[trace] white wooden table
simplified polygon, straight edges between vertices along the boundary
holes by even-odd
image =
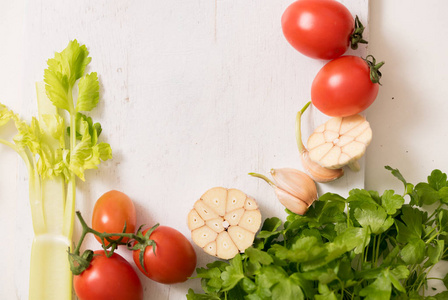
[[[42,79],[47,60],[74,38],[87,45],[93,58],[89,70],[98,72],[101,84],[101,103],[91,116],[103,126],[102,139],[112,145],[114,158],[86,176],[86,183],[78,182],[77,208],[89,220],[96,198],[110,189],[122,190],[136,203],[139,224],[161,223],[175,228],[190,238],[185,218],[197,198],[210,187],[221,186],[239,188],[257,199],[264,217],[285,216],[282,208],[268,185],[247,175],[251,171],[267,173],[271,167],[301,167],[294,136],[295,113],[309,100],[311,80],[324,63],[302,56],[287,44],[281,32],[280,16],[291,1],[248,0],[148,1],[59,1],[55,0],[17,1],[0,0],[0,101],[28,119],[36,113],[34,82]],[[446,97],[448,90],[445,54],[448,50],[446,18],[432,16],[448,9],[448,2],[438,1],[439,5],[424,6],[418,1],[371,1],[370,25],[368,21],[369,4],[367,0],[343,0],[344,4],[366,24],[371,34],[369,49],[378,59],[385,60],[383,83],[378,99],[367,113],[374,131],[374,138],[360,172],[347,171],[346,176],[334,183],[319,186],[319,193],[330,191],[346,195],[350,188],[364,187],[381,190],[401,187],[382,167],[387,164],[400,168],[411,181],[423,180],[434,167],[448,172],[447,139]],[[0,293],[2,299],[27,299],[29,256],[32,234],[25,167],[12,151],[0,146],[0,225],[4,228],[3,245],[0,249],[0,266],[7,271],[0,272]],[[141,275],[147,299],[183,299],[189,287],[199,290],[199,280],[168,286],[155,283]],[[327,118],[313,108],[304,121],[304,135]],[[199,267],[214,260],[196,247]],[[411,74],[411,65],[406,60],[415,55],[416,75]],[[94,239],[89,239],[85,247],[99,248]],[[12,133],[11,127],[1,129],[0,134]],[[354,52],[365,57],[366,47]],[[392,38],[398,36],[399,43],[392,45]],[[125,249],[118,252],[131,259]],[[393,13],[399,21],[392,20]]]

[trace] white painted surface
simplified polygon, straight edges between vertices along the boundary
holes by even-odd
[[[323,63],[303,57],[288,45],[281,34],[280,15],[291,1],[248,0],[148,1],[0,1],[0,33],[3,45],[0,49],[0,101],[28,118],[35,113],[34,82],[42,79],[46,59],[64,48],[69,40],[75,38],[89,47],[93,59],[89,70],[99,72],[102,88],[101,104],[91,116],[103,125],[103,139],[111,144],[114,151],[114,160],[103,164],[97,172],[88,172],[86,183],[79,183],[77,206],[89,220],[94,202],[101,194],[111,189],[123,190],[136,202],[139,223],[151,224],[158,222],[174,227],[189,237],[185,217],[195,200],[208,188],[219,185],[239,188],[257,199],[264,217],[285,216],[268,185],[246,175],[249,171],[266,172],[273,167],[301,167],[294,140],[294,120],[296,111],[309,99],[311,81]],[[371,3],[370,52],[386,62],[379,98],[367,112],[374,131],[374,138],[366,159],[366,188],[382,190],[392,187],[401,188],[382,168],[386,163],[398,168],[412,181],[422,180],[435,167],[446,170],[447,105],[444,97],[447,91],[444,55],[448,49],[445,39],[448,21],[439,15],[448,8],[448,2],[438,1],[438,5],[425,5],[418,2],[376,0]],[[0,273],[0,288],[2,299],[27,299],[29,249],[32,235],[25,169],[12,152],[0,146],[0,226],[11,228],[4,237],[9,246],[0,248],[0,265],[7,270]],[[147,299],[182,299],[190,286],[198,290],[199,280],[171,286],[157,284],[142,276]],[[341,181],[320,187],[320,191],[346,192],[351,188],[364,186],[364,167],[360,173],[349,172]],[[365,22],[367,18],[367,0],[344,0],[344,4]],[[312,109],[312,117],[304,119],[304,135],[326,118]],[[202,266],[211,259],[196,248],[199,257],[198,266]],[[411,71],[410,56],[415,56],[416,76]],[[86,247],[98,247],[91,238]],[[365,56],[365,48],[356,53]],[[391,43],[396,36],[400,42]]]

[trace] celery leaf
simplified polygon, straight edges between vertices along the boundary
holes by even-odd
[[[78,86],[79,90],[78,97],[76,105],[76,111],[90,111],[95,108],[99,101],[99,83],[96,71],[86,75],[80,79]]]

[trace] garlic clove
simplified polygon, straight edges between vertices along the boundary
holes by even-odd
[[[198,212],[194,209],[189,212],[187,219],[187,223],[190,230],[191,231],[198,228],[203,226],[205,223],[203,219],[199,216]]]
[[[203,248],[206,253],[210,255],[216,256],[217,249],[215,248],[217,248],[216,241],[212,241]]]
[[[206,221],[206,225],[213,230],[218,233],[222,232],[224,230],[223,221],[224,221],[223,218],[219,217],[211,220]]]
[[[234,257],[235,255],[239,253],[239,251],[237,247],[231,238],[227,231],[223,231],[218,235],[216,239],[217,249],[217,255],[219,258],[226,259],[230,259]]]
[[[239,208],[241,209],[237,209],[226,214],[224,218],[231,226],[236,225],[238,224],[241,218],[246,210],[243,208]]]
[[[228,192],[227,199],[227,203],[226,210],[227,212],[235,210],[241,208],[243,208],[247,197],[246,194],[241,191],[237,189],[229,189]]]
[[[223,217],[226,211],[227,189],[222,187],[218,187],[207,190],[201,197],[201,198],[207,206],[208,206],[213,209],[214,212]]]
[[[317,189],[314,181],[305,173],[295,169],[289,168],[282,168],[280,169],[272,169],[271,174],[275,182],[277,187],[285,191],[293,196],[298,199],[310,205],[317,199]]]
[[[274,190],[281,204],[283,205],[292,212],[300,215],[304,215],[308,209],[308,205],[304,202],[285,191],[274,186]]]
[[[342,168],[338,169],[331,169],[325,168],[310,159],[308,151],[302,152],[301,158],[302,164],[306,170],[313,180],[320,183],[324,183],[333,181],[343,176],[345,171]]]
[[[234,226],[229,228],[228,232],[230,237],[237,247],[241,252],[251,246],[255,237],[255,234],[239,226]]]
[[[254,233],[260,228],[261,222],[261,214],[259,210],[247,210],[249,211],[245,211],[240,220],[238,223],[238,227],[239,226],[250,231]]]
[[[205,221],[219,217],[219,215],[211,208],[205,204],[202,200],[197,200],[194,205],[194,209],[197,211],[201,218]]]
[[[317,182],[324,183],[333,181],[343,176],[344,172],[342,168],[336,169],[332,169],[326,168],[317,163],[310,159],[308,150],[306,148],[303,144],[301,136],[301,116],[311,103],[312,102],[308,102],[297,114],[296,119],[296,140],[299,151],[301,155],[301,160],[302,164],[306,171],[310,174],[311,178]],[[328,140],[329,134],[325,135],[325,126],[321,125],[314,130],[315,135],[310,136],[311,141],[316,144],[320,143],[321,144],[326,142],[326,137]]]
[[[258,206],[255,200],[249,197],[248,196],[245,202],[244,209],[249,210],[253,210],[258,209]]]
[[[207,226],[206,225],[192,231],[192,239],[198,246],[202,248],[208,244],[216,239],[218,235],[217,233]]]

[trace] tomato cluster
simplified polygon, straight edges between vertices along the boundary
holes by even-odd
[[[309,57],[317,59],[330,60],[317,74],[312,84],[311,91],[311,98],[313,105],[326,115],[337,117],[342,117],[357,114],[365,110],[373,103],[377,96],[379,88],[379,78],[381,74],[378,70],[383,63],[376,64],[374,59],[370,61],[356,56],[342,56],[351,44],[352,49],[356,49],[358,43],[368,43],[361,38],[364,28],[358,18],[353,18],[349,10],[340,2],[333,0],[298,0],[291,4],[284,12],[281,20],[283,32],[286,39],[296,50]]]
[[[138,230],[137,235],[142,237],[142,241],[148,241],[142,245],[118,234],[125,233],[134,234],[136,226],[136,212],[132,200],[124,193],[113,190],[100,197],[96,203],[93,211],[91,232],[115,234],[105,239],[103,234],[95,235],[98,241],[106,248],[112,243],[116,242],[132,244],[127,248],[132,251],[134,263],[143,274],[154,281],[165,284],[172,284],[186,281],[192,274],[196,266],[196,254],[189,240],[176,229],[165,226],[155,226],[142,231]],[[130,263],[117,253],[113,253],[109,257],[103,249],[94,252],[89,266],[79,274],[74,276],[74,289],[80,300],[143,300],[143,289],[139,277]]]

